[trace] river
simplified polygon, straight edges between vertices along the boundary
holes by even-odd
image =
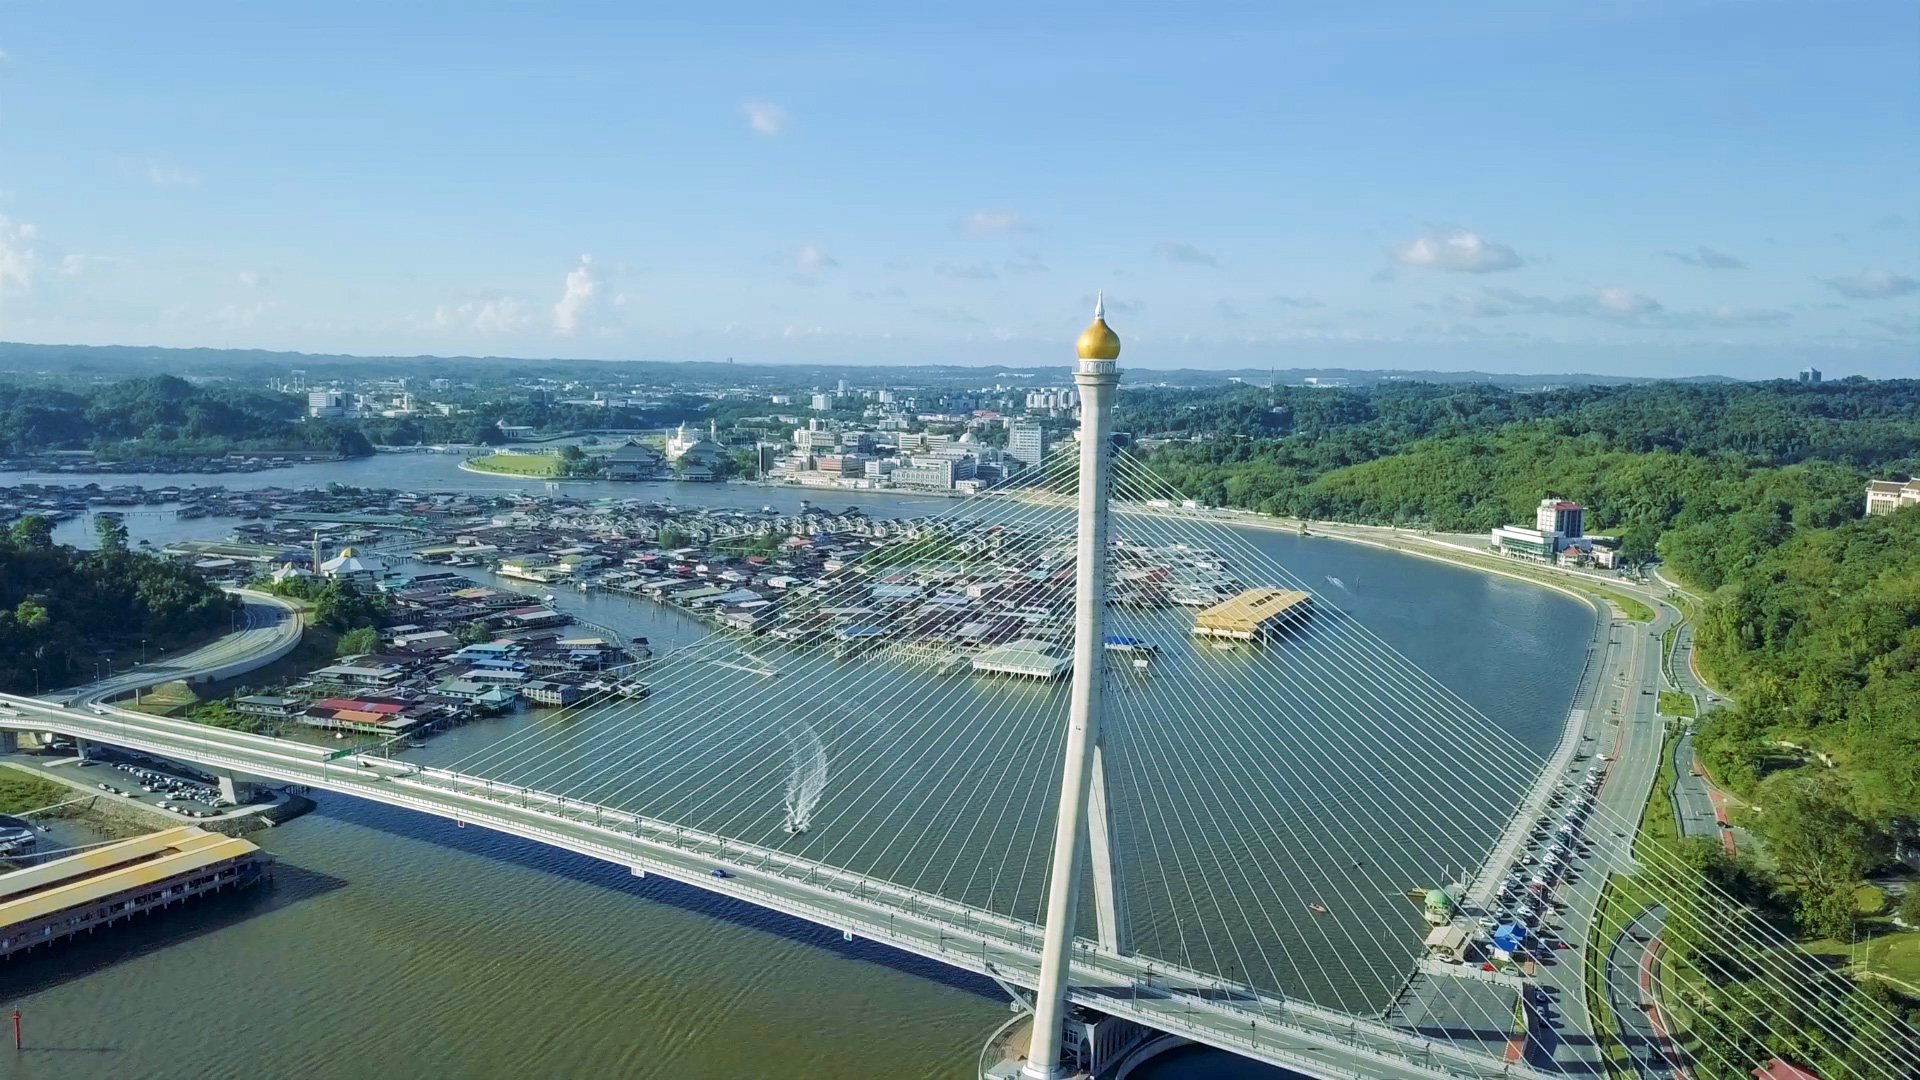
[[[7,1075],[41,1077],[462,1076],[825,1077],[850,1075],[970,1078],[981,1040],[1007,1013],[992,984],[692,889],[479,830],[322,793],[318,812],[254,837],[280,859],[272,888],[187,909],[12,965],[5,980],[25,1020],[27,1047]],[[1272,532],[1249,532],[1255,544],[1331,597],[1354,618],[1507,730],[1543,753],[1558,735],[1593,624],[1585,605],[1530,585],[1360,545]],[[408,454],[242,475],[99,477],[0,474],[0,481],[307,486],[330,482],[414,490],[543,490],[541,482],[460,472],[456,455]],[[566,493],[744,507],[857,504],[878,516],[939,513],[950,500],[741,486],[568,483]],[[677,614],[616,597],[561,594],[560,605],[596,622],[671,645],[696,635]],[[542,714],[521,714],[450,733],[427,756],[456,761],[504,738],[538,739]],[[1196,1049],[1134,1074],[1150,1080],[1277,1075],[1215,1052]],[[221,536],[232,524],[135,511],[126,521],[136,540]],[[61,541],[90,542],[85,520],[62,524]]]

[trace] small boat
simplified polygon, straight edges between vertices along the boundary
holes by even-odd
[[[1318,915],[1324,915],[1329,913],[1327,907],[1321,903],[1316,901],[1309,904],[1309,910]]]

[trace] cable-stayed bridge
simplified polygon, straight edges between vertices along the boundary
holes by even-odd
[[[623,810],[454,772],[214,728],[101,706],[78,709],[0,695],[0,726],[19,731],[51,731],[193,764],[211,772],[326,789],[495,830],[668,877],[1030,989],[1037,982],[1040,926],[770,848],[652,819]],[[1073,1001],[1151,1026],[1323,1077],[1514,1076],[1510,1067],[1452,1046],[1173,964],[1129,959],[1082,948],[1075,955]]]
[[[1711,997],[1701,985],[1674,988],[1700,1014],[1738,1027],[1745,1042],[1675,1045],[1644,1060],[1699,1076],[1737,1076],[1809,1036],[1859,1048],[1860,1076],[1906,1076],[1916,1057],[1833,977],[1664,851],[1632,845],[1663,740],[1658,720],[1640,699],[1644,630],[1594,676],[1629,688],[1576,700],[1566,731],[1546,733],[1482,713],[1340,610],[1341,584],[1300,581],[1245,529],[1177,510],[1179,495],[1134,456],[1110,449],[1101,395],[1088,393],[1088,436],[1001,489],[858,542],[822,576],[736,628],[651,660],[639,673],[650,693],[563,709],[494,738],[479,724],[394,758],[206,727],[94,704],[0,698],[0,728],[53,731],[188,762],[217,775],[311,785],[515,834],[791,914],[1031,990],[1036,1032],[1026,1073],[1047,1076],[1058,1063],[1063,1002],[1324,1079],[1605,1073],[1618,1021],[1584,996],[1586,958],[1614,951],[1592,929],[1609,875],[1628,875],[1667,904],[1668,933],[1698,943],[1697,977],[1759,984],[1775,997]],[[1515,917],[1571,947],[1537,950],[1541,971],[1498,975],[1422,959],[1428,926],[1408,889],[1451,885],[1468,903],[1452,924],[1479,937],[1478,918]],[[1257,588],[1292,596],[1292,617],[1239,637],[1195,635],[1195,610]],[[814,537],[766,534],[769,554]],[[1534,984],[1561,990],[1549,1020]],[[1118,379],[1097,354],[1083,375]]]

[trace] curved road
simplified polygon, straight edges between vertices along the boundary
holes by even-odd
[[[287,654],[299,643],[305,624],[298,607],[285,599],[252,590],[230,590],[245,600],[238,629],[196,650],[161,661],[144,665],[83,686],[44,695],[43,700],[74,705],[90,705],[174,680],[225,679],[262,666]]]

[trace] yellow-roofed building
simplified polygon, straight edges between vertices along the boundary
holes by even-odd
[[[250,842],[184,825],[122,841],[0,875],[0,958],[216,890],[250,885],[265,879],[272,857]]]
[[[1254,588],[1198,612],[1192,630],[1195,635],[1244,640],[1251,640],[1276,628],[1286,621],[1306,615],[1311,608],[1311,595],[1303,591],[1272,588]]]

